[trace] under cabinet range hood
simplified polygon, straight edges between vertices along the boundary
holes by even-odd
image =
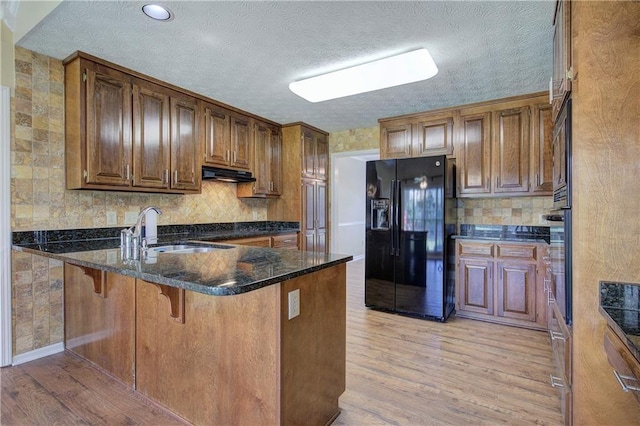
[[[214,180],[233,183],[251,182],[255,182],[256,178],[253,177],[251,172],[245,171],[230,170],[214,167],[206,166],[202,166],[202,180]]]

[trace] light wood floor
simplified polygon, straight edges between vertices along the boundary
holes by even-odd
[[[498,424],[519,425],[562,425],[559,400],[548,379],[552,369],[549,342],[545,333],[462,319],[453,318],[444,324],[369,310],[363,306],[364,294],[363,261],[349,263],[348,269],[347,368],[347,390],[340,400],[341,412],[334,425],[494,425]],[[165,425],[182,423],[164,410],[152,404],[85,362],[66,352],[14,367],[1,369],[1,425],[136,424]]]

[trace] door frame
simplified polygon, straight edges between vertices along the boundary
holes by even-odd
[[[380,149],[366,149],[368,150],[348,151],[331,153],[330,158],[330,171],[331,181],[329,186],[330,210],[330,235],[329,244],[330,242],[329,252],[336,253],[336,244],[338,240],[338,198],[340,186],[339,174],[336,165],[338,158],[349,158],[364,157],[362,161],[379,159]],[[353,260],[359,260],[355,258]]]
[[[0,86],[0,366],[10,365],[12,361],[12,319],[11,286],[11,194],[10,185],[11,175],[10,160],[11,156],[10,147],[10,89],[5,86]]]

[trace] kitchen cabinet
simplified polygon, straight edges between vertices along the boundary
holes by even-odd
[[[552,292],[548,292],[549,326],[549,334],[551,342],[554,371],[550,376],[550,382],[551,386],[557,389],[561,404],[561,409],[564,419],[565,425],[572,425],[572,335],[564,319],[556,302]]]
[[[571,91],[573,75],[572,47],[571,26],[571,4],[570,0],[557,0],[554,19],[553,50],[553,71],[550,90],[551,92],[552,116],[554,123]]]
[[[205,149],[204,164],[239,170],[251,170],[253,142],[252,122],[250,118],[208,102],[204,102],[203,107],[204,135],[204,145]]]
[[[327,189],[326,182],[308,179],[303,179],[302,186],[302,204],[304,213],[302,217],[301,224],[302,239],[301,242],[302,250],[318,252],[327,252],[328,248],[327,243]]]
[[[532,121],[531,168],[532,188],[532,192],[541,195],[547,195],[553,192],[553,126],[551,106],[547,103],[538,103],[533,106]]]
[[[301,229],[299,244],[301,250],[321,252],[328,252],[328,230],[327,167],[328,156],[326,149],[327,133],[303,123],[293,123],[282,127],[282,164],[287,166],[282,168],[282,188],[280,197],[269,200],[267,206],[267,212],[269,220],[291,221],[300,223]],[[313,150],[314,144],[316,160],[310,159],[308,153]],[[316,176],[312,178],[303,177],[308,175]]]
[[[267,123],[256,121],[254,125],[254,140],[253,144],[255,152],[254,157],[254,176],[257,181],[250,183],[241,183],[237,185],[237,196],[241,198],[245,198],[275,196],[279,196],[281,191],[282,161],[282,142],[279,127]]]
[[[624,384],[624,389],[634,395],[637,401],[640,402],[640,362],[633,354],[627,345],[609,325],[605,331],[604,342],[604,346],[607,357],[610,364],[614,369],[614,373],[621,386]]]
[[[567,158],[567,145],[570,141],[571,135],[567,133],[571,131],[567,127],[571,118],[569,113],[563,113],[556,123],[554,133],[552,145],[553,155],[553,169],[552,174],[553,182],[552,186],[558,190],[564,190],[567,194],[568,198],[571,194],[566,191],[567,184],[567,177],[570,172],[568,169],[568,164],[570,163]],[[570,198],[568,201],[569,206],[571,202]]]
[[[135,278],[86,267],[65,264],[64,272],[65,348],[101,367],[119,379],[130,388],[135,387]]]
[[[439,155],[451,155],[453,151],[453,133],[454,115],[453,111],[444,111],[446,112],[423,113],[390,120],[384,119],[379,120],[380,124],[380,159],[389,159]]]
[[[326,134],[315,130],[306,126],[302,131],[302,176],[308,178],[314,178],[323,180],[327,178],[328,156],[328,142]]]
[[[289,233],[287,234],[269,235],[263,236],[242,238],[227,240],[222,240],[221,242],[232,244],[247,245],[251,246],[264,247],[280,248],[296,250],[298,249],[298,233]]]
[[[65,62],[65,140],[66,180],[68,189],[92,189],[153,192],[198,193],[200,189],[199,121],[198,102],[196,98],[116,69],[83,54],[77,54]]]
[[[460,151],[457,164],[458,174],[458,195],[463,196],[469,194],[491,194],[491,144],[490,113],[486,112],[480,113],[471,113],[467,115],[461,115],[459,128],[460,140]]]
[[[456,287],[456,310],[458,316],[537,329],[547,329],[546,307],[539,300],[544,292],[542,282],[543,274],[538,274],[539,264],[538,253],[540,244],[506,242],[460,241],[456,242],[456,264],[458,265]]]

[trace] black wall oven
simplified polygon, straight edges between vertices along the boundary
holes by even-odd
[[[571,99],[569,98],[560,113],[554,128],[553,157],[553,175],[554,185],[553,189],[554,209],[547,218],[552,224],[550,228],[550,257],[552,272],[552,276],[557,304],[567,324],[572,324],[572,233],[571,190]]]

